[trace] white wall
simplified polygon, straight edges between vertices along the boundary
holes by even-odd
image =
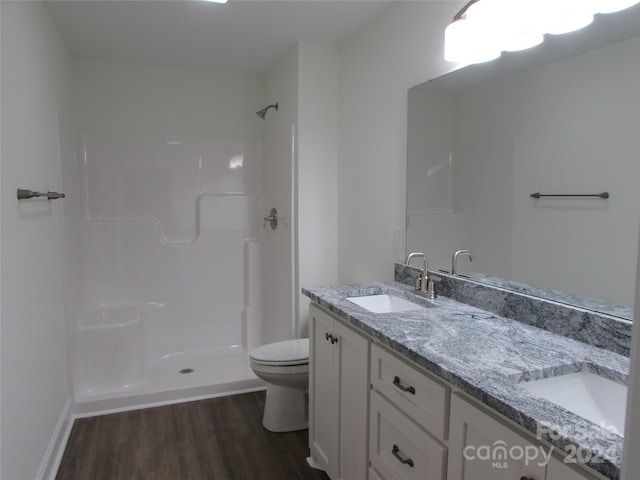
[[[338,224],[338,278],[343,282],[389,279],[393,278],[393,261],[402,260],[404,252],[407,101],[407,89],[451,70],[455,66],[443,60],[444,29],[465,2],[451,1],[399,1],[392,4],[361,31],[342,45],[340,51],[339,109]]]
[[[73,67],[75,112],[78,123],[82,131],[109,133],[170,135],[193,137],[262,138],[263,124],[255,114],[264,100],[264,78],[253,75],[204,72],[158,67],[91,61],[74,60]]]
[[[300,287],[337,283],[337,157],[338,70],[338,47],[313,43],[300,42],[285,53],[272,69],[267,79],[267,103],[279,102],[279,111],[269,111],[266,118],[265,199],[273,199],[282,222],[275,233],[266,228],[264,235],[267,252],[264,256],[266,262],[263,274],[267,308],[266,341],[280,340],[284,334],[284,319],[295,318],[296,324],[288,335],[307,336],[308,298],[300,294]],[[292,176],[286,174],[286,160],[292,158],[284,150],[293,127],[295,135]],[[290,213],[285,203],[286,195],[291,195],[292,209]],[[286,278],[283,267],[289,268],[293,282]],[[287,303],[285,289],[290,289],[293,299]],[[265,215],[272,205],[264,204]],[[287,251],[293,254],[289,263]]]
[[[63,295],[64,269],[63,201],[16,201],[16,188],[58,191],[61,187],[58,121],[68,115],[70,108],[70,58],[57,33],[43,4],[39,2],[1,2],[2,112],[2,232],[1,378],[1,478],[9,480],[28,480],[51,474],[52,465],[47,461],[59,433],[63,430],[69,398]]]
[[[262,217],[267,216],[271,208],[276,208],[278,212],[278,226],[275,231],[269,227],[262,229],[263,259],[262,279],[265,310],[263,329],[265,343],[294,338],[295,334],[294,320],[297,312],[297,295],[295,279],[296,270],[295,253],[296,213],[294,180],[297,161],[297,135],[298,113],[298,45],[294,45],[278,60],[267,76],[266,83],[266,97],[261,107],[278,102],[279,110],[269,110],[264,121],[265,126],[264,179],[264,202],[261,208]]]
[[[304,287],[333,284],[337,283],[337,220],[338,214],[337,195],[338,117],[338,48],[334,46],[306,43],[300,43],[298,47],[299,57],[299,91],[298,95],[299,123],[297,183],[298,193],[298,285]],[[301,294],[297,287],[299,298],[299,323],[298,328],[300,336],[307,336],[309,299]]]

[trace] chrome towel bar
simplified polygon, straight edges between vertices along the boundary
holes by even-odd
[[[41,197],[46,198],[49,200],[65,198],[65,193],[50,192],[52,191],[46,192],[41,192],[24,189],[17,189],[17,196],[18,200],[22,200]]]
[[[542,194],[537,192],[530,195],[530,197],[537,199],[544,197],[563,197],[570,198],[568,197],[595,198],[608,199],[610,196],[609,192],[604,192],[597,194]]]

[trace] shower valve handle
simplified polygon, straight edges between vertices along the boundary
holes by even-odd
[[[263,228],[266,228],[268,222],[274,231],[277,227],[277,210],[273,207],[270,212],[270,215],[264,218],[263,223]]]

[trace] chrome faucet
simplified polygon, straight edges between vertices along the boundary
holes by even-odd
[[[421,257],[423,258],[423,271],[416,280],[415,293],[433,299],[435,298],[435,284],[441,280],[439,277],[429,276],[429,264],[428,257],[423,253],[415,252],[409,254],[405,262],[406,265],[410,265],[410,261],[414,258]]]
[[[469,261],[472,262],[473,260],[473,256],[470,250],[458,250],[453,254],[452,261],[452,265],[451,272],[453,275],[457,275],[457,261],[458,257],[462,255],[466,255],[469,256]]]

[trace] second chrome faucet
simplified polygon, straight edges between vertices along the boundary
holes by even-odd
[[[469,261],[473,262],[473,256],[470,250],[458,250],[453,254],[452,259],[451,273],[454,275],[458,275],[457,264],[458,257],[462,255],[466,255],[469,257]]]

